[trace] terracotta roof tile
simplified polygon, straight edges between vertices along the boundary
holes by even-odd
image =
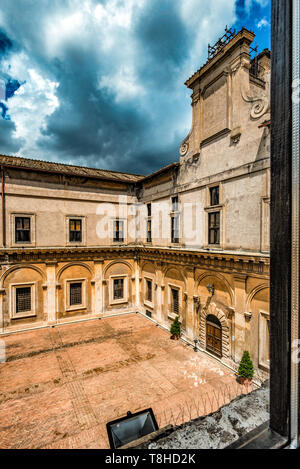
[[[0,155],[0,165],[3,164],[7,166],[50,172],[72,175],[76,176],[107,179],[116,181],[133,183],[143,179],[144,176],[140,175],[105,170],[94,168],[79,166],[65,164],[31,159],[21,157]]]

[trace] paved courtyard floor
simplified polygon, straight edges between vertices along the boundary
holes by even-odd
[[[3,337],[6,347],[6,363],[0,363],[0,448],[109,448],[105,423],[125,415],[129,411],[134,412],[152,406],[160,427],[170,424],[178,424],[214,411],[244,391],[236,382],[233,372],[203,352],[195,353],[192,348],[179,341],[172,341],[168,333],[140,315],[131,314],[15,334]]]

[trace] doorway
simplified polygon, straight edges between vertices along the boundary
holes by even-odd
[[[216,316],[212,315],[208,315],[206,319],[206,350],[218,357],[222,357],[222,327],[220,322]]]

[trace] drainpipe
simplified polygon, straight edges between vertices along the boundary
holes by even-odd
[[[3,247],[6,247],[6,218],[5,199],[5,176],[4,167],[2,164],[1,169],[2,189],[2,233],[3,243]]]

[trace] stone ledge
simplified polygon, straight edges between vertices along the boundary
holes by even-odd
[[[138,440],[131,443],[131,448],[142,449],[224,449],[244,437],[250,432],[269,421],[269,388],[266,382],[261,388],[246,395],[239,396],[227,405],[223,406],[216,412],[190,421],[177,427],[160,429],[161,434],[148,435],[149,438],[145,441]]]

